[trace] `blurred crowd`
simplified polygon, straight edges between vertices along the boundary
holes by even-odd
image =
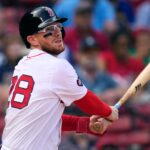
[[[7,106],[7,101],[12,74],[15,66],[22,56],[27,54],[29,50],[26,49],[20,38],[18,30],[18,22],[25,11],[38,6],[44,5],[53,7],[57,14],[62,17],[67,17],[68,21],[64,25],[66,31],[65,42],[66,47],[64,52],[58,56],[68,60],[75,68],[80,78],[86,87],[90,89],[110,105],[114,105],[125,92],[133,81],[142,70],[150,61],[150,0],[13,0],[1,0],[0,3],[0,137],[1,137],[4,125],[4,118]],[[123,106],[120,111],[120,119],[112,125],[106,134],[100,137],[88,135],[76,135],[73,133],[63,133],[62,141],[59,149],[62,150],[124,150],[150,150],[150,84],[146,84],[148,85]],[[71,107],[66,109],[65,113],[80,115],[84,114],[73,105]]]

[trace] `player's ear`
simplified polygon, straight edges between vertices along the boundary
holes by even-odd
[[[30,44],[31,46],[35,46],[39,45],[38,41],[36,37],[32,35],[28,35],[30,36],[27,36],[27,40]]]

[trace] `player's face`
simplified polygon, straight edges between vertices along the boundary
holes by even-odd
[[[62,37],[61,28],[62,30],[62,24],[57,22],[58,23],[55,23],[51,25],[47,26],[47,27],[40,31],[35,35],[39,44],[40,47],[39,48],[53,55],[57,55],[61,53],[63,50],[64,52],[64,45]]]

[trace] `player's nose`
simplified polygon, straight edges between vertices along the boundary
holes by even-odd
[[[54,33],[54,35],[58,36],[57,37],[61,35],[61,29],[57,28],[55,28]]]

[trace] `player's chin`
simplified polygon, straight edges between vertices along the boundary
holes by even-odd
[[[55,46],[55,48],[59,50],[60,51],[64,51],[65,48],[63,43],[56,43]]]

